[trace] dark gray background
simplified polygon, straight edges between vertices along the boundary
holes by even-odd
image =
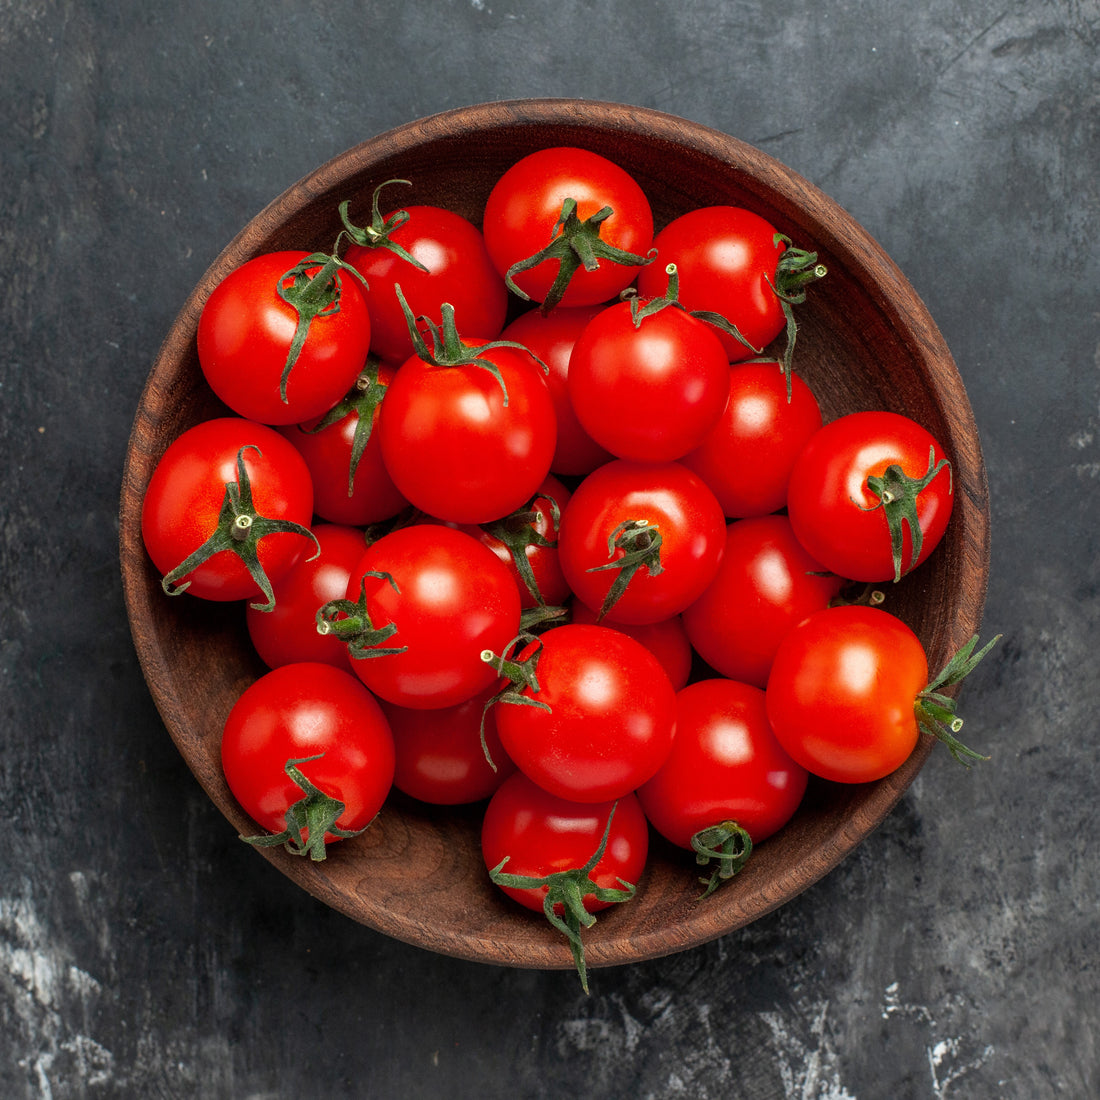
[[[831,1100],[1087,1097],[1100,1093],[1096,721],[1100,676],[1096,512],[1100,474],[1098,272],[1098,4],[1093,0],[849,0],[537,2],[514,0],[415,0],[160,4],[127,0],[0,0],[0,393],[2,728],[0,752],[0,1097],[189,1097],[280,1100],[304,1093],[341,1097],[589,1096]],[[829,192],[881,242],[924,298],[956,356],[982,432],[993,497],[993,563],[984,633],[1006,637],[962,694],[969,740],[994,758],[968,774],[938,750],[888,822],[835,872],[782,910],[719,942],[650,964],[595,972],[587,999],[571,973],[516,972],[442,958],[385,938],[316,904],[240,843],[191,777],[159,720],[132,649],[118,578],[116,509],[125,445],[142,381],[189,288],[241,224],[316,164],[380,131],[439,110],[494,99],[558,94],[633,103],[688,117],[757,145]]]

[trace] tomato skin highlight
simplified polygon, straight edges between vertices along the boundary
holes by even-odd
[[[659,768],[671,749],[675,728],[675,692],[659,661],[640,642],[607,627],[570,624],[551,629],[521,653],[521,659],[539,648],[537,666],[538,692],[524,686],[521,695],[544,706],[532,706],[502,701],[495,704],[498,733],[506,751],[521,771],[542,788],[562,798],[580,802],[612,800],[633,791]]]
[[[284,519],[308,527],[312,519],[313,487],[309,471],[298,452],[273,428],[234,416],[206,420],[185,431],[170,444],[155,468],[143,497],[141,522],[144,544],[157,570],[166,575],[202,545],[217,526],[228,483],[237,481],[237,457],[242,448],[256,512],[274,519]],[[219,601],[251,599],[261,592],[238,555],[222,550],[197,567],[183,579],[189,595]],[[270,581],[274,582],[314,548],[308,538],[296,532],[275,532],[259,540],[256,554]]]
[[[358,601],[362,589],[366,593],[368,614],[375,629],[392,624],[398,629],[381,647],[405,649],[401,653],[353,658],[352,670],[377,696],[398,705],[414,708],[446,707],[462,703],[495,682],[497,672],[480,657],[485,648],[500,653],[519,631],[520,596],[509,570],[492,552],[466,533],[436,524],[419,524],[395,530],[371,544],[351,574],[346,599]],[[365,576],[371,572],[389,574],[394,584],[379,576]]]
[[[787,399],[786,380],[779,363],[737,363],[730,368],[730,396],[721,417],[696,448],[684,455],[679,461],[700,476],[716,496],[727,518],[746,518],[774,513],[786,507],[790,474],[803,447],[823,423],[820,408],[809,386],[797,375],[791,375],[791,400]]]
[[[724,554],[716,575],[700,596],[682,613],[684,627],[694,649],[716,671],[729,678],[762,688],[766,687],[776,649],[791,628],[812,612],[824,609],[843,587],[843,579],[824,572],[795,537],[786,515],[770,515],[734,521],[727,527]]]
[[[376,700],[351,674],[322,663],[301,663],[282,666],[262,676],[243,692],[226,720],[221,743],[222,765],[229,787],[242,808],[266,831],[278,834],[286,828],[285,811],[303,797],[303,792],[283,770],[288,760],[320,756],[299,766],[304,775],[330,797],[345,803],[345,810],[335,824],[345,830],[363,829],[377,815],[391,786],[394,768],[393,740],[389,725]]]
[[[480,524],[508,515],[528,501],[548,474],[556,443],[556,418],[546,382],[533,358],[524,351],[505,347],[487,350],[478,357],[498,366],[509,398],[506,406],[501,385],[489,370],[477,365],[436,366],[413,356],[399,368],[387,392],[379,424],[382,458],[397,488],[413,505],[431,516],[452,522]]]
[[[554,873],[583,867],[597,850],[613,807],[614,815],[605,853],[590,875],[598,888],[619,889],[622,880],[636,886],[644,870],[649,850],[649,830],[636,797],[629,793],[616,802],[575,803],[548,793],[519,772],[507,779],[489,801],[482,824],[481,839],[483,861],[490,871],[507,858],[507,873],[541,878]],[[500,886],[507,895],[528,909],[542,913],[546,887],[523,889]],[[595,913],[611,905],[589,893],[582,898],[585,910]]]
[[[285,251],[263,254],[236,268],[218,284],[205,304],[197,329],[197,348],[201,368],[211,388],[237,415],[271,425],[295,424],[322,414],[346,393],[365,362],[370,343],[370,317],[355,275],[339,270],[334,277],[339,286],[339,308],[312,318],[306,339],[288,377],[285,402],[280,396],[280,383],[298,322],[298,312],[278,295],[278,287],[285,274],[309,256],[305,251]]]
[[[714,496],[694,473],[678,463],[638,463],[617,459],[597,469],[578,485],[562,515],[557,549],[565,578],[574,594],[590,607],[601,610],[618,570],[598,568],[625,556],[621,547],[609,553],[608,542],[623,522],[644,520],[661,534],[660,552],[662,572],[652,576],[644,566],[634,573],[621,597],[603,616],[608,625],[653,623],[676,616],[696,600],[717,573],[725,543],[725,520]]]
[[[895,566],[886,516],[877,498],[867,487],[867,478],[880,475],[896,463],[909,478],[920,479],[930,468],[930,455],[937,464],[944,456],[942,448],[925,428],[901,414],[883,411],[849,413],[823,426],[804,446],[792,471],[788,496],[788,512],[796,535],[810,553],[829,570],[851,580],[873,583],[895,580]],[[926,560],[944,536],[953,506],[951,470],[945,465],[916,497],[916,517],[924,536],[920,555],[913,561],[911,533],[903,527],[902,571],[907,573]]]
[[[707,679],[690,684],[677,694],[677,733],[670,756],[659,772],[636,792],[647,819],[662,836],[679,847],[690,849],[693,835],[706,828],[732,820],[748,832],[754,847],[779,830],[797,811],[808,783],[808,773],[781,747],[768,722],[764,690],[728,679]]]
[[[911,755],[920,734],[913,706],[928,682],[928,664],[920,640],[900,619],[878,608],[854,605],[834,607],[812,614],[791,630],[778,648],[767,687],[767,712],[776,736],[788,753],[811,773],[835,782],[856,783],[875,781],[893,772]]]

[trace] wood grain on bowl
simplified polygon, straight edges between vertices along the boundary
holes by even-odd
[[[633,174],[650,198],[658,226],[692,207],[722,203],[746,206],[771,221],[801,247],[817,250],[829,271],[801,308],[795,367],[813,388],[827,418],[858,409],[883,407],[910,415],[940,439],[953,464],[956,505],[945,539],[923,566],[890,590],[890,608],[918,632],[936,669],[979,628],[988,577],[989,523],[985,468],[971,408],[953,359],[928,312],[902,273],[864,229],[816,187],[762,152],[732,137],[672,116],[635,107],[575,100],[531,100],[489,104],[447,112],[390,131],[349,150],[311,173],[257,214],[217,257],[184,304],[152,367],[133,423],[121,498],[121,565],[126,601],[138,657],[166,727],[199,782],[238,833],[255,831],[230,794],[220,769],[219,744],[224,718],[241,691],[264,670],[248,643],[242,608],[165,596],[141,542],[141,500],[153,468],[170,441],[191,424],[224,411],[203,382],[194,346],[198,317],[209,292],[229,271],[261,252],[279,248],[330,248],[340,227],[337,204],[350,198],[353,216],[368,207],[374,187],[393,177],[412,181],[401,201],[446,206],[477,222],[495,179],[519,157],[537,148],[571,144],[600,151]],[[507,899],[488,880],[480,858],[478,808],[434,809],[394,796],[364,835],[332,847],[328,859],[318,865],[273,848],[258,851],[306,891],[357,921],[401,940],[453,956],[520,967],[569,968],[574,962],[560,934]],[[851,852],[888,814],[922,767],[932,743],[924,737],[908,763],[883,781],[849,788],[814,781],[795,819],[756,850],[743,873],[703,903],[691,856],[658,843],[635,900],[603,912],[585,937],[588,966],[620,964],[680,951],[742,927],[801,893]]]

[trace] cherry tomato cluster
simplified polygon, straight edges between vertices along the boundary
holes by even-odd
[[[584,981],[580,933],[600,908],[632,897],[646,862],[650,829],[712,866],[708,894],[796,813],[810,776],[861,783],[889,774],[913,751],[921,729],[940,735],[962,759],[952,701],[943,691],[977,663],[973,642],[933,681],[917,636],[889,612],[843,599],[853,583],[895,582],[925,561],[944,533],[952,507],[951,463],[925,428],[894,412],[853,412],[824,425],[815,393],[793,369],[796,307],[825,268],[752,211],[725,205],[692,210],[657,231],[645,192],[626,171],[594,151],[550,147],[520,159],[491,189],[480,226],[437,206],[382,207],[398,180],[374,190],[367,224],[354,224],[346,201],[332,253],[275,252],[237,268],[208,297],[197,332],[201,371],[230,413],[183,432],[156,467],[143,502],[143,536],[167,593],[245,602],[249,638],[270,671],[243,692],[224,727],[221,755],[229,788],[264,833],[246,839],[322,859],[328,843],[367,828],[393,787],[429,805],[486,802],[481,843],[490,879],[523,905],[543,912],[568,938]]]

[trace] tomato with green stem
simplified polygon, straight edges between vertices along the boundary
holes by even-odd
[[[789,755],[814,775],[837,782],[858,783],[876,781],[896,770],[912,753],[922,732],[945,742],[955,758],[966,765],[984,758],[957,740],[963,722],[955,713],[955,701],[942,691],[962,681],[997,641],[996,637],[975,654],[976,637],[965,644],[938,675],[930,680],[925,650],[916,634],[900,619],[881,608],[847,604],[815,612],[793,628],[777,648],[766,692],[768,717],[777,738]]]
[[[221,761],[228,786],[243,809],[266,833],[241,838],[257,846],[284,846],[290,853],[323,861],[329,843],[361,833],[376,817],[389,791],[394,773],[394,747],[389,725],[375,698],[355,677],[326,663],[287,664],[262,676],[244,691],[227,716],[221,739]]]

